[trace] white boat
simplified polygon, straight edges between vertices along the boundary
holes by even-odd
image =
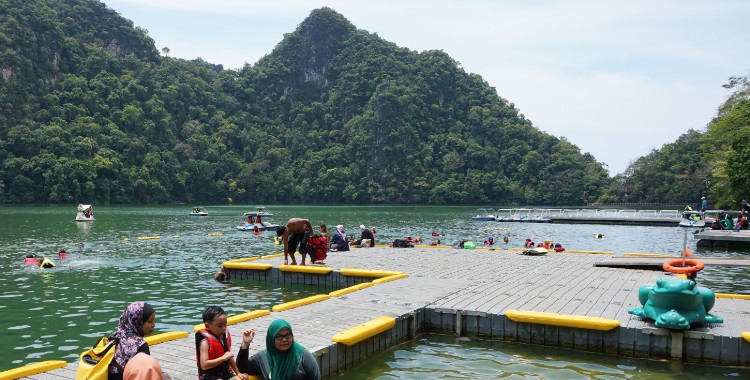
[[[237,229],[241,231],[255,231],[256,227],[260,231],[264,231],[277,230],[278,224],[271,223],[262,219],[266,218],[270,218],[273,214],[267,211],[265,207],[257,207],[256,211],[244,212],[241,224],[237,226]]]
[[[496,214],[494,210],[490,209],[480,208],[476,210],[476,215],[471,218],[472,220],[477,221],[494,221],[496,218]]]
[[[705,214],[699,211],[683,211],[679,224],[680,227],[691,228],[706,228]]]
[[[79,204],[77,214],[75,220],[77,222],[83,222],[94,221],[92,206],[93,205],[89,205]]]
[[[256,207],[256,211],[252,211],[244,213],[243,215],[247,217],[251,215],[254,219],[258,216],[265,218],[266,217],[270,217],[274,215],[268,211],[267,211],[265,207]]]
[[[194,207],[192,211],[189,214],[189,216],[208,216],[208,214],[207,210],[203,207]]]

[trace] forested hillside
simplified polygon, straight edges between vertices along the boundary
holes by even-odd
[[[659,203],[679,203],[695,206],[703,195],[707,195],[711,180],[710,164],[704,152],[703,145],[704,134],[695,130],[690,130],[678,138],[674,143],[665,144],[658,150],[653,150],[647,155],[639,158],[628,166],[624,173],[615,177],[611,187],[600,200],[605,203],[610,202]]]
[[[478,204],[576,205],[596,201],[610,182],[601,164],[569,142],[539,131],[479,76],[464,72],[459,63],[440,51],[416,52],[397,46],[355,26],[330,8],[316,9],[270,53],[254,65],[235,71],[198,59],[190,61],[161,56],[146,32],[95,0],[0,0],[0,203],[219,203]]]
[[[715,209],[738,209],[741,199],[750,199],[750,79],[746,76],[737,76],[731,78],[723,87],[731,91],[726,101],[718,107],[717,116],[708,123],[707,132],[702,132],[691,130],[681,136],[673,143],[667,144],[632,163],[623,174],[615,177],[610,187],[600,199],[600,202],[679,202],[694,206],[699,202],[701,196],[706,195]]]

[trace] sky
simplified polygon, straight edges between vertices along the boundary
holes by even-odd
[[[107,5],[149,33],[159,51],[168,46],[170,56],[185,59],[201,58],[230,70],[256,63],[299,25],[315,8],[328,7],[341,14],[357,27],[412,51],[442,50],[460,63],[464,70],[481,76],[540,130],[569,141],[605,165],[611,175],[622,173],[634,160],[675,140],[690,129],[703,131],[731,92],[722,87],[733,76],[750,76],[750,26],[750,1],[738,0],[558,0],[460,0],[329,0],[266,1],[248,0],[104,0]]]

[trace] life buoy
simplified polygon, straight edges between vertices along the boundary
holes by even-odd
[[[678,274],[688,274],[698,272],[704,268],[704,264],[702,261],[693,259],[685,259],[684,262],[685,266],[683,266],[683,259],[675,259],[666,261],[663,265],[663,269],[668,272]]]

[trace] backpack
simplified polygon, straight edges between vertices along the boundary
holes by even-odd
[[[97,341],[95,345],[80,355],[79,364],[76,376],[76,380],[106,380],[108,377],[108,368],[114,357],[114,348],[118,341],[117,339],[109,340],[105,336]]]

